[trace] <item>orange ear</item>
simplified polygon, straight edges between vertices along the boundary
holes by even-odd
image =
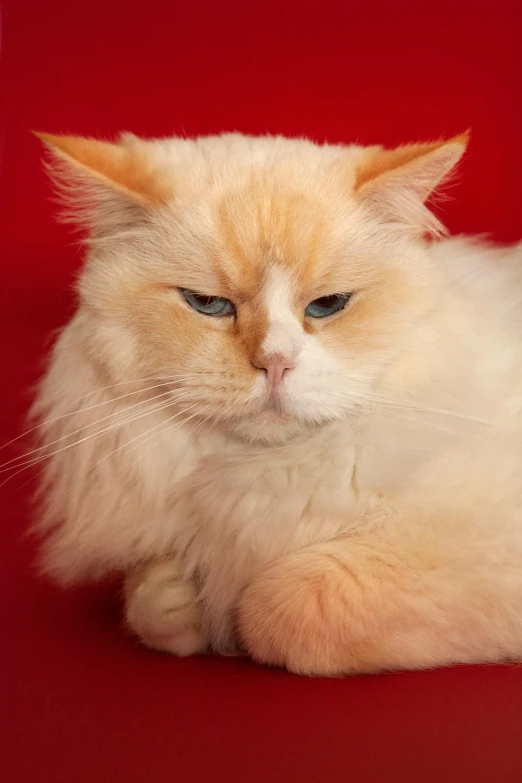
[[[469,131],[449,140],[430,143],[405,145],[392,150],[387,150],[377,147],[369,148],[356,169],[355,190],[363,196],[378,196],[379,190],[385,190],[393,187],[411,190],[424,202],[432,192],[456,165],[467,147],[469,135]]]
[[[469,136],[468,132],[449,140],[431,143],[406,145],[393,150],[385,150],[379,147],[367,148],[358,160],[352,184],[356,195],[383,221],[390,225],[402,226],[417,235],[437,237],[446,233],[443,225],[425,204],[432,193],[450,173],[462,156],[466,148]]]
[[[124,146],[94,139],[68,135],[56,135],[38,132],[33,132],[52,152],[56,157],[69,164],[78,172],[143,204],[160,204],[173,196],[173,185],[155,165],[146,146],[137,140],[135,144]]]

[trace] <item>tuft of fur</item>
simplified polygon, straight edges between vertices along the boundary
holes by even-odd
[[[337,674],[482,661],[514,660],[522,656],[522,270],[522,247],[499,248],[463,238],[448,239],[425,202],[455,168],[468,138],[391,149],[317,145],[306,140],[233,134],[189,140],[175,138],[145,141],[126,133],[116,145],[73,137],[43,136],[53,155],[55,178],[74,220],[87,231],[87,259],[78,284],[78,310],[56,343],[34,407],[41,442],[33,457],[44,465],[38,528],[44,536],[43,569],[63,584],[100,577],[113,570],[125,574],[126,622],[147,644],[183,655],[211,646],[222,653],[242,646],[257,660],[307,674]],[[231,300],[235,316],[215,319],[194,311],[185,301],[182,289]],[[315,320],[304,313],[311,300],[350,292],[347,307],[330,317]],[[288,367],[276,389],[270,386],[265,368],[274,356]]]

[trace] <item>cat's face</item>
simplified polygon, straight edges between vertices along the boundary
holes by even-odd
[[[86,187],[94,206],[88,216],[94,236],[90,257],[81,285],[82,296],[92,312],[90,327],[94,351],[117,381],[144,378],[170,379],[168,387],[182,418],[208,422],[245,440],[279,444],[332,420],[353,413],[368,396],[377,377],[408,338],[435,295],[437,275],[427,261],[418,235],[435,224],[422,202],[461,154],[464,141],[406,148],[390,153],[375,149],[320,147],[301,141],[225,137],[189,142],[175,140],[147,143],[125,139],[109,167],[110,150],[93,143],[86,162],[69,139],[66,149],[58,136],[51,141],[63,159],[82,164],[80,187]]]

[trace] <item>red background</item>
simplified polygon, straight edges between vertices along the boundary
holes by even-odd
[[[522,112],[521,4],[516,0],[502,0],[482,9],[476,0],[430,3],[377,0],[372,4],[340,2],[177,2],[101,0],[13,0],[3,7],[0,44],[1,260],[0,311],[2,343],[1,434],[5,441],[18,433],[51,331],[66,320],[73,302],[69,286],[81,256],[69,233],[52,222],[50,191],[40,164],[40,148],[28,129],[110,136],[125,128],[146,135],[206,133],[233,130],[309,135],[320,140],[398,143],[457,133],[472,126],[472,142],[453,201],[445,202],[443,215],[452,230],[487,233],[502,241],[521,236]],[[29,485],[23,473],[0,488],[1,528],[0,571],[1,779],[7,783],[45,783],[259,781],[366,781],[509,783],[522,780],[522,669],[515,667],[470,667],[339,680],[303,679],[239,660],[204,657],[178,661],[140,649],[118,628],[118,605],[112,588],[87,588],[63,593],[33,576],[33,545],[26,538]],[[9,446],[2,452],[7,460],[18,453]]]

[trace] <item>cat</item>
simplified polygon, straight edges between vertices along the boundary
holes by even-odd
[[[259,662],[303,674],[328,676],[519,659],[522,653],[522,246],[496,247],[475,239],[450,238],[426,202],[454,171],[468,144],[468,135],[396,148],[320,145],[307,140],[229,134],[193,139],[140,139],[126,132],[115,142],[41,133],[52,174],[67,208],[65,218],[84,230],[88,256],[77,283],[78,310],[57,340],[34,406],[41,444],[30,459],[43,465],[40,520],[43,570],[63,584],[122,573],[126,624],[147,646],[179,655],[244,652]]]

